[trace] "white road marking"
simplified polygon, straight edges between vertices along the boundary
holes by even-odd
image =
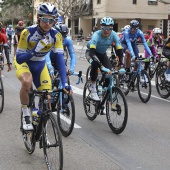
[[[65,116],[61,114],[60,117],[62,119],[69,124],[71,123],[70,119],[66,118]],[[80,126],[75,123],[74,124],[74,128],[82,128]],[[57,112],[53,112],[53,113],[57,115]]]

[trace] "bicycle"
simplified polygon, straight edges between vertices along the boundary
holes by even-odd
[[[40,91],[36,90],[32,90],[29,94],[30,100],[29,106],[28,106],[31,113],[32,113],[33,109],[38,105],[39,110],[38,110],[37,114],[40,115],[35,118],[39,121],[38,122],[37,124],[33,123],[33,130],[31,131],[27,131],[23,130],[23,123],[22,125],[23,114],[21,110],[21,125],[20,129],[22,133],[24,143],[27,150],[29,154],[31,154],[35,151],[36,142],[39,142],[39,149],[43,148],[44,155],[45,159],[48,169],[57,169],[62,170],[63,166],[63,149],[61,133],[58,126],[56,119],[52,112],[49,108],[50,103],[48,95],[49,95],[50,91],[46,90]],[[53,90],[56,92],[60,92],[63,90]]]
[[[167,63],[166,57],[165,57],[160,54],[159,57],[159,58],[155,64],[154,59],[153,57],[143,60],[145,61],[143,62],[149,63],[148,72],[150,78],[152,81],[152,78],[156,75],[157,77],[158,72],[161,68],[165,68],[166,70],[167,66],[166,61]]]
[[[54,92],[51,94],[52,98],[52,111],[57,111],[57,119],[59,127],[61,132],[64,137],[68,137],[72,132],[74,127],[75,117],[75,105],[73,96],[70,87],[70,80],[68,75],[67,77],[67,81],[66,90],[70,93],[66,94],[58,93]],[[62,88],[61,81],[60,77],[57,71],[55,71],[55,78],[53,81],[53,89],[60,89]],[[82,72],[80,70],[79,73],[75,73],[71,75],[78,76],[78,82],[75,84],[79,84],[81,82],[83,82],[82,76]]]
[[[151,96],[151,81],[149,76],[147,72],[143,69],[142,65],[142,61],[146,59],[142,58],[137,58],[136,61],[138,64],[137,72],[133,70],[134,64],[133,62],[131,65],[132,71],[128,73],[127,71],[124,75],[119,75],[119,86],[126,96],[129,92],[130,91],[135,91],[133,90],[135,86],[136,85],[137,85],[137,89],[140,100],[144,103],[147,103],[149,100]],[[145,92],[148,88],[148,90],[145,94]],[[141,91],[144,90],[144,92]]]
[[[166,80],[166,78],[164,74],[166,72],[166,68],[161,68],[158,72],[156,78],[156,89],[161,98],[164,98],[165,99],[169,97],[170,95],[170,82]]]
[[[107,75],[104,73],[102,73],[102,77],[101,80],[97,79],[96,83],[96,87],[100,100],[99,102],[95,101],[90,98],[91,90],[91,80],[89,79],[85,84],[83,92],[83,104],[85,112],[86,115],[89,120],[93,121],[98,115],[102,115],[104,109],[104,105],[105,103],[106,112],[106,116],[108,124],[113,133],[118,134],[122,133],[124,130],[126,126],[128,117],[128,107],[124,93],[123,93],[119,87],[115,86],[114,79],[114,75],[119,74],[120,74],[122,70],[118,70],[120,71],[112,71],[112,75]],[[103,87],[104,83],[106,77],[109,77],[110,81],[108,87]]]

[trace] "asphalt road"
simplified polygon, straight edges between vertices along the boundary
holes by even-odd
[[[152,95],[150,101],[145,104],[141,102],[136,92],[130,92],[126,98],[128,103],[129,115],[126,128],[122,134],[118,135],[113,134],[109,128],[105,116],[99,116],[93,121],[88,120],[84,112],[83,105],[83,98],[82,94],[85,81],[85,77],[83,75],[84,81],[82,84],[76,85],[77,77],[72,76],[71,81],[74,91],[74,97],[76,109],[76,124],[72,134],[66,138],[63,137],[64,159],[64,170],[134,170],[138,169],[147,170],[170,170],[170,137],[169,124],[170,120],[169,111],[169,107],[170,99],[165,100],[160,98],[155,89],[154,82],[152,82]],[[37,142],[36,151],[31,155],[27,154],[22,138],[21,133],[19,129],[20,125],[20,104],[19,95],[20,83],[15,74],[14,69],[8,73],[6,67],[3,72],[3,79],[5,91],[5,105],[3,113],[0,114],[0,127],[1,131],[0,146],[0,170],[40,170],[47,169],[46,166],[43,155],[43,151],[39,149]],[[83,57],[80,57],[80,52],[82,47],[76,44],[75,49],[77,56],[76,72],[77,71],[81,70],[84,75],[89,64]],[[142,52],[142,47],[140,47],[140,51]]]

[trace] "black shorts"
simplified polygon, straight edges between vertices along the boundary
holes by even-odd
[[[12,35],[9,35],[8,33],[8,40],[12,40]]]

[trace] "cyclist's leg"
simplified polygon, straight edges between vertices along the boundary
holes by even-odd
[[[17,42],[15,36],[14,37],[14,57],[16,54],[17,46]]]
[[[15,56],[14,58],[14,63],[15,67],[16,75],[21,82],[22,85],[20,90],[20,94],[21,106],[23,114],[23,129],[26,130],[33,130],[33,128],[32,124],[30,120],[30,113],[28,109],[29,99],[29,98],[28,94],[32,84],[32,75],[27,64],[25,63],[21,64],[21,65],[17,63],[16,58]]]
[[[104,54],[103,54],[98,57],[103,66],[111,70],[112,67],[108,57],[106,53]],[[104,87],[108,87],[109,83],[109,78],[106,78],[105,80]]]
[[[91,64],[91,70],[90,74],[91,80],[91,94],[90,98],[96,101],[100,101],[100,100],[97,94],[96,85],[96,81],[98,74],[98,69],[99,67],[97,63],[93,61]]]
[[[146,70],[147,71],[149,67],[149,62],[145,62],[144,70]],[[149,56],[148,52],[144,49],[144,55],[146,59],[150,57]]]
[[[125,68],[127,72],[130,72],[131,60],[131,55],[129,50],[128,49],[127,45],[126,44],[122,44],[123,50],[125,54],[124,60],[125,64]]]
[[[33,78],[33,82],[35,86],[38,90],[50,90],[52,89],[52,85],[50,75],[48,71],[48,69],[45,63],[45,61],[33,62],[29,61],[31,62],[28,62],[28,64],[32,73]],[[48,103],[50,103],[49,105],[50,109],[52,109],[51,106],[51,97],[52,96],[48,95]],[[37,66],[38,63],[38,68]]]

